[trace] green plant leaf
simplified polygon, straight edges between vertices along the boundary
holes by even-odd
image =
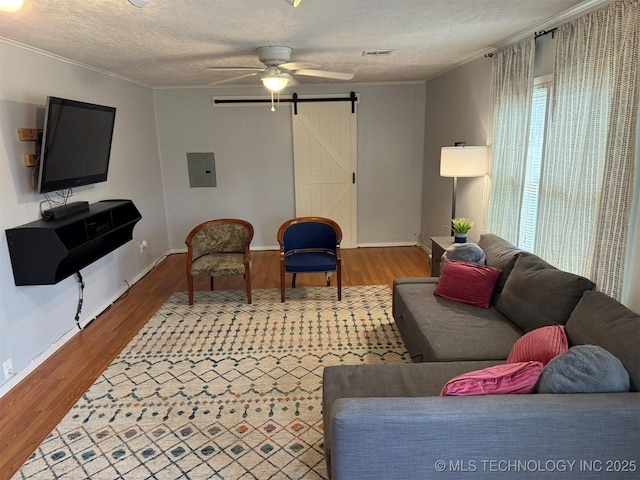
[[[461,217],[457,217],[452,220],[452,227],[455,233],[460,234],[465,234],[475,226],[473,221],[467,218]]]

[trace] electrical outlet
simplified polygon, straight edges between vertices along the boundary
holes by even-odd
[[[3,363],[3,368],[4,372],[5,380],[9,378],[14,374],[13,370],[12,359],[10,358]]]

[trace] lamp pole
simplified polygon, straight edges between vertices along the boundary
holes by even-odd
[[[451,223],[451,234],[453,237],[454,233],[453,224],[453,219],[455,218],[456,210],[456,205],[457,183],[457,178],[455,175],[453,178],[453,184],[452,205],[452,211],[450,223]]]

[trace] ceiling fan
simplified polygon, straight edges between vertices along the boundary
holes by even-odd
[[[264,86],[272,92],[278,92],[285,88],[295,75],[311,76],[339,80],[351,80],[355,75],[351,73],[336,72],[316,69],[319,65],[306,62],[290,62],[292,48],[284,46],[264,46],[257,49],[258,57],[265,67],[207,67],[215,71],[229,71],[252,72],[228,79],[211,83],[214,85],[230,82],[243,78],[252,76],[259,75]]]

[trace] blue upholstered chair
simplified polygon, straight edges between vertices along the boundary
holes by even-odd
[[[342,232],[338,224],[332,220],[320,217],[299,217],[284,222],[279,229],[277,236],[280,247],[280,277],[281,301],[285,302],[285,273],[292,273],[292,288],[295,288],[296,277],[297,273],[320,273],[324,272],[327,276],[327,286],[331,285],[329,272],[336,272],[336,278],[338,293],[338,300],[341,300],[341,267],[340,244],[342,237]]]
[[[243,275],[245,280],[247,296],[247,303],[251,305],[250,246],[254,233],[253,226],[247,221],[236,219],[218,219],[205,222],[197,226],[190,232],[185,241],[187,248],[186,270],[189,296],[189,304],[193,306],[193,276],[210,276],[210,287],[213,291],[215,276]]]

